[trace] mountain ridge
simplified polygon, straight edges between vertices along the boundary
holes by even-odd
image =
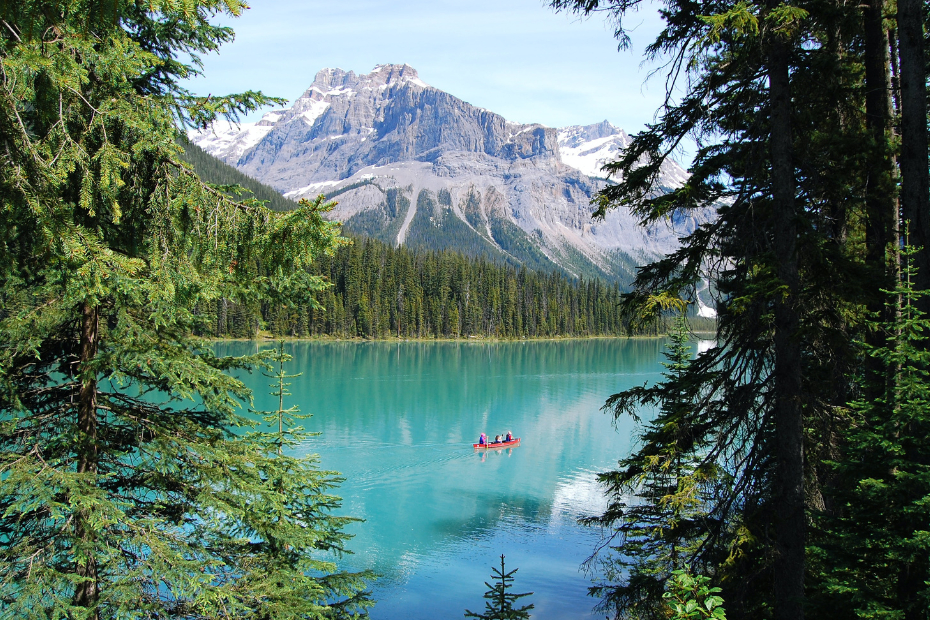
[[[319,71],[310,87],[289,107],[268,111],[259,122],[237,126],[218,124],[209,130],[191,133],[190,139],[208,152],[293,199],[324,194],[339,200],[333,216],[345,222],[346,229],[394,244],[411,244],[436,249],[445,247],[525,262],[539,268],[556,267],[572,275],[595,275],[628,283],[636,266],[677,247],[679,234],[690,232],[699,222],[691,217],[643,230],[629,211],[615,210],[600,222],[590,221],[590,201],[608,181],[600,168],[630,142],[627,133],[605,121],[591,125],[551,128],[538,124],[517,124],[426,84],[410,65],[379,65],[367,75],[332,68]],[[663,168],[660,184],[667,191],[685,183],[688,174],[670,161]]]

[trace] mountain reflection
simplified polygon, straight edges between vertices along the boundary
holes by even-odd
[[[606,397],[616,391],[656,380],[662,370],[658,363],[664,342],[657,339],[594,339],[590,340],[498,343],[407,342],[323,343],[289,343],[289,352],[295,357],[288,371],[304,373],[292,381],[290,403],[313,415],[303,426],[323,434],[308,441],[299,451],[320,454],[322,468],[341,471],[346,480],[336,493],[344,498],[342,513],[367,520],[349,528],[356,536],[348,545],[356,553],[342,562],[355,567],[369,567],[385,575],[386,596],[400,596],[389,583],[415,584],[423,570],[444,571],[467,564],[472,550],[490,544],[498,555],[518,548],[522,554],[521,575],[529,575],[519,586],[532,591],[533,562],[550,563],[553,544],[567,545],[565,570],[572,575],[591,551],[591,533],[576,525],[577,517],[604,509],[595,473],[611,467],[629,448],[631,422],[620,419],[615,430],[610,416],[600,411]],[[482,431],[492,437],[510,430],[523,442],[511,449],[476,452],[471,445]],[[263,377],[254,375],[244,378],[255,393],[256,409],[274,409],[278,404],[265,387]],[[218,345],[222,352],[234,354],[254,351],[254,343],[231,342]],[[573,581],[586,610],[591,606],[584,593],[588,584],[582,574]]]

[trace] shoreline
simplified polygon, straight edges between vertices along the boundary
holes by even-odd
[[[566,336],[514,338],[502,338],[478,336],[471,336],[464,338],[436,338],[432,337],[392,338],[364,338],[360,337],[344,338],[329,336],[296,337],[290,336],[273,336],[261,332],[254,338],[204,338],[210,342],[255,342],[260,343],[286,341],[284,342],[357,343],[426,343],[430,342],[441,343],[516,343],[594,340],[639,339],[652,339],[665,338],[668,334],[617,336],[602,335],[594,336]],[[690,333],[697,336],[715,336],[717,332],[700,330],[695,330]]]

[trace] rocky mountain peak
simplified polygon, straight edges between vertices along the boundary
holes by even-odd
[[[383,90],[388,87],[401,85],[407,83],[422,87],[429,87],[419,77],[417,71],[412,67],[406,64],[383,64],[375,66],[369,74],[356,75],[353,71],[347,71],[337,68],[324,68],[317,73],[313,82],[306,92],[302,95],[301,99],[307,98],[319,101],[327,97],[340,96],[348,96],[366,90]]]
[[[624,131],[606,121],[596,124],[580,126],[567,126],[558,130],[558,141],[563,162],[583,172],[590,177],[605,178],[607,174],[602,170],[603,164],[617,159],[622,151],[629,143],[629,138]]]
[[[388,85],[403,82],[409,82],[421,86],[426,87],[427,85],[419,79],[417,71],[412,67],[406,64],[385,64],[381,65],[376,65],[372,72],[362,77],[374,84],[386,84]]]
[[[607,122],[554,129],[538,124],[515,123],[422,82],[415,69],[405,64],[383,64],[362,75],[336,68],[321,70],[305,93],[288,108],[269,112],[258,123],[233,126],[219,124],[189,137],[202,148],[292,198],[314,197],[321,193],[339,197],[334,215],[350,230],[398,244],[409,243],[435,248],[447,247],[547,269],[557,266],[570,274],[599,274],[623,280],[643,257],[662,254],[678,244],[677,232],[670,229],[640,230],[631,214],[618,210],[599,223],[590,222],[591,200],[606,183],[603,164],[615,160],[630,141],[625,131]],[[662,188],[680,187],[688,175],[670,160],[663,168]]]
[[[621,142],[626,143],[628,139],[626,133],[621,129],[605,120],[599,123],[581,126],[567,126],[559,130],[559,139],[560,145],[574,148],[591,141],[616,136],[622,136]]]
[[[324,68],[317,73],[313,82],[308,90],[317,90],[325,92],[331,90],[355,86],[359,80],[354,71],[345,71],[339,68]]]

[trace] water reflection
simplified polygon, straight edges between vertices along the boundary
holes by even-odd
[[[600,408],[607,396],[619,390],[654,381],[661,371],[658,361],[664,342],[654,339],[618,340],[607,339],[556,342],[466,343],[290,343],[288,349],[295,359],[290,370],[305,373],[292,383],[293,401],[313,417],[304,423],[309,430],[323,432],[300,447],[301,451],[320,453],[323,467],[340,471],[347,479],[338,492],[344,497],[343,512],[368,521],[352,527],[350,566],[372,568],[386,577],[375,589],[380,602],[372,612],[373,619],[460,616],[465,606],[478,610],[492,561],[502,553],[520,570],[518,588],[536,591],[534,618],[587,617],[593,602],[585,596],[589,582],[577,569],[593,548],[597,534],[576,525],[576,519],[604,509],[594,474],[613,466],[629,449],[631,425],[623,419],[615,429]],[[475,451],[472,446],[482,431],[493,437],[509,430],[522,439],[520,447]],[[276,407],[260,376],[246,378],[255,391],[257,409]],[[253,343],[224,343],[220,351],[235,354],[255,351]]]
[[[514,448],[508,448],[504,449],[475,449],[475,453],[480,454],[481,462],[485,462],[487,459],[489,453],[498,455],[502,454],[506,454],[507,458],[511,456]]]

